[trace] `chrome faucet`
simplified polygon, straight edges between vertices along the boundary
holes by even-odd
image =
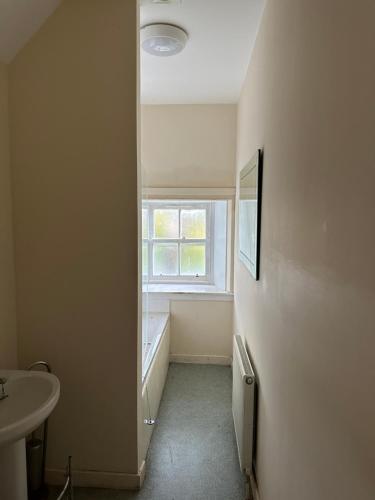
[[[7,382],[7,378],[2,378],[0,377],[1,392],[0,393],[0,401],[5,399],[9,396],[5,392],[4,384]]]

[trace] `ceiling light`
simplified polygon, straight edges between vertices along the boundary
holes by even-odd
[[[182,28],[168,24],[151,24],[141,28],[141,47],[148,53],[157,56],[165,57],[177,54],[183,50],[188,40],[188,35]]]

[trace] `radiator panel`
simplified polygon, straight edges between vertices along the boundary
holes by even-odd
[[[233,380],[232,403],[232,408],[236,438],[240,465],[241,469],[250,474],[252,466],[253,446],[254,412],[255,376],[251,364],[241,337],[236,334],[233,344]]]

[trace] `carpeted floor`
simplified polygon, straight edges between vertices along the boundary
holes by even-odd
[[[245,500],[245,480],[239,468],[231,410],[231,371],[229,367],[203,365],[171,364],[158,417],[147,459],[146,479],[141,492],[133,492],[76,488],[74,500],[129,500]],[[50,500],[57,499],[57,491],[51,491]]]

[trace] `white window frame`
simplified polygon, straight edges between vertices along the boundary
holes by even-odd
[[[192,284],[196,283],[203,284],[213,284],[214,254],[213,244],[214,238],[213,232],[214,230],[214,212],[211,201],[204,201],[182,200],[178,201],[166,200],[144,200],[142,204],[142,209],[148,209],[148,239],[142,239],[142,243],[148,243],[148,283],[177,283]],[[195,244],[204,243],[206,247],[206,274],[203,276],[183,276],[179,274],[176,276],[158,276],[153,274],[153,248],[154,244],[161,244],[164,243],[176,243],[178,246],[178,266],[180,274],[180,244]],[[202,209],[206,210],[206,239],[196,239],[184,238],[166,239],[153,238],[154,218],[154,209],[174,209],[179,211],[179,234],[181,229],[181,210],[191,210]]]

